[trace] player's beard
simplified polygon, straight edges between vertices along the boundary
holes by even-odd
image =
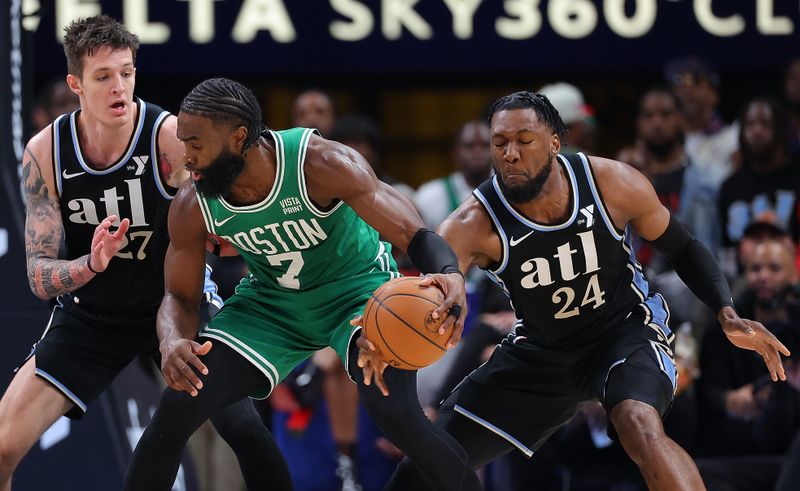
[[[196,189],[205,195],[212,196],[219,195],[225,197],[229,195],[232,186],[236,179],[241,173],[245,164],[245,159],[240,155],[236,155],[225,147],[213,161],[209,167],[202,171],[202,178],[193,182]]]
[[[554,157],[551,155],[547,164],[532,178],[529,177],[525,183],[512,186],[507,185],[501,175],[498,175],[498,182],[504,196],[510,203],[519,204],[530,202],[535,199],[541,194],[543,187],[552,171]]]

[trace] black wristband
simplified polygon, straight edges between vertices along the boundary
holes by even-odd
[[[91,265],[91,255],[89,254],[87,258],[87,266],[90,271],[95,274],[99,274],[100,272],[93,269]]]
[[[460,275],[463,279],[465,277],[464,274],[457,267],[448,265],[449,266],[445,266],[441,272],[443,274],[455,273]]]
[[[458,267],[458,261],[456,255],[444,239],[431,230],[424,228],[420,228],[416,233],[408,245],[407,252],[408,256],[420,272],[425,273],[447,273],[456,272],[461,273]]]

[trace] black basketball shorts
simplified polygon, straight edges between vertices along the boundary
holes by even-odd
[[[598,398],[609,414],[616,404],[627,399],[641,401],[654,407],[663,418],[671,405],[676,387],[677,369],[674,360],[674,335],[667,326],[669,315],[666,304],[660,295],[655,295],[639,306],[626,318],[613,327],[599,342],[571,351],[545,349],[511,334],[498,345],[489,361],[474,371],[463,380],[443,403],[442,412],[455,411],[501,437],[526,455],[531,456],[551,434],[571,419],[581,402]],[[610,436],[615,436],[610,424]]]
[[[118,316],[96,314],[80,307],[65,295],[54,308],[42,338],[36,343],[25,361],[35,354],[35,374],[47,381],[66,396],[74,405],[65,415],[72,419],[80,419],[87,409],[87,405],[97,398],[132,360],[140,355],[149,356],[160,366],[160,356],[155,317],[133,320]],[[207,298],[200,310],[202,323],[206,322],[218,309],[217,305],[208,302]]]

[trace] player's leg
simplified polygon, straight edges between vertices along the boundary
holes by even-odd
[[[464,450],[453,438],[440,428],[435,428],[423,412],[418,400],[416,388],[416,372],[388,368],[384,373],[384,378],[390,391],[389,396],[383,396],[376,386],[364,386],[362,370],[357,365],[358,349],[353,338],[349,356],[349,371],[358,386],[360,399],[367,412],[386,437],[410,458],[419,468],[425,479],[433,489],[444,491],[449,490],[478,490],[482,488]]]
[[[358,482],[356,452],[359,402],[357,385],[353,384],[343,366],[336,352],[329,347],[314,354],[312,362],[318,366],[324,373],[322,389],[328,411],[330,428],[336,449],[336,475],[342,483],[342,489],[359,489]]]
[[[125,490],[149,491],[170,490],[178,470],[182,453],[189,436],[206,420],[218,411],[269,385],[267,377],[249,361],[224,343],[216,342],[210,352],[202,358],[208,369],[208,375],[200,375],[204,385],[196,397],[168,388],[163,393],[159,406],[137,445],[126,477]],[[279,475],[286,467],[282,459],[277,464],[267,461],[266,465],[275,464],[275,469],[266,470]]]
[[[435,424],[455,438],[467,453],[471,465],[477,469],[513,449],[529,457],[560,427],[568,421],[576,411],[581,396],[572,385],[569,369],[572,358],[568,353],[559,353],[512,342],[506,338],[496,350],[489,361],[474,371],[457,386],[444,403]],[[418,464],[405,459],[397,468],[388,488],[397,491],[408,489],[438,489],[431,486],[425,487]]]
[[[102,324],[98,318],[71,303],[68,297],[55,307],[44,336],[35,344],[33,352],[18,371],[0,402],[0,490],[7,491],[9,484],[10,476],[16,466],[39,437],[62,415],[75,419],[81,418],[88,404],[96,398],[134,357],[134,350],[124,341],[127,331],[141,329],[139,325],[119,322],[112,327]]]
[[[650,490],[705,489],[693,459],[665,433],[662,420],[671,405],[676,385],[677,370],[673,354],[674,335],[666,324],[669,314],[666,303],[659,294],[646,300],[646,309],[638,309],[624,320],[616,331],[595,352],[600,354],[594,369],[594,389],[607,411],[611,425],[612,437],[615,432],[626,452],[639,468]]]
[[[672,399],[672,387],[667,376],[660,372],[660,366],[654,357],[643,348],[628,357],[625,362],[611,369],[608,378],[605,403],[612,424],[624,449],[639,468],[650,490],[704,489],[698,470],[692,458],[664,432],[662,419]]]
[[[508,452],[513,448],[512,444],[478,423],[454,411],[454,402],[458,397],[459,386],[448,399],[442,407],[433,426],[443,429],[461,445],[467,454],[473,469],[477,469],[486,463]],[[422,491],[434,491],[438,489],[426,481],[418,467],[407,456],[397,467],[387,486],[387,490],[394,490],[398,491],[410,489]]]
[[[51,384],[36,375],[35,355],[28,359],[12,380],[0,402],[0,491],[9,491],[12,473],[22,458],[47,429],[60,417],[73,407],[73,402]]]
[[[282,454],[270,432],[263,422],[250,399],[246,397],[233,404],[214,413],[210,419],[219,434],[233,450],[236,456],[248,489],[267,489],[286,490],[291,489],[291,479],[288,467]]]
[[[235,454],[248,489],[290,489],[291,483],[288,467],[274,439],[249,398],[245,398],[214,413],[210,419],[219,436],[228,444]],[[201,328],[206,326],[219,309],[218,302],[207,291],[199,310]],[[157,355],[157,365],[160,366],[160,355]]]

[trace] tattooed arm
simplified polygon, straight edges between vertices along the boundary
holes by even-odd
[[[108,217],[96,228],[89,253],[72,261],[56,259],[63,236],[63,226],[53,172],[50,126],[33,137],[26,148],[23,159],[23,183],[26,205],[25,239],[28,277],[30,288],[37,297],[47,299],[78,289],[92,279],[97,273],[105,270],[111,258],[118,250],[128,226],[128,219],[123,220],[116,233],[110,234],[107,229],[117,220],[115,216]]]
[[[182,183],[189,177],[189,173],[185,168],[183,163],[184,145],[176,136],[177,120],[175,116],[171,115],[166,118],[160,129],[158,137],[159,157],[159,168],[163,181],[175,188],[179,188]]]

